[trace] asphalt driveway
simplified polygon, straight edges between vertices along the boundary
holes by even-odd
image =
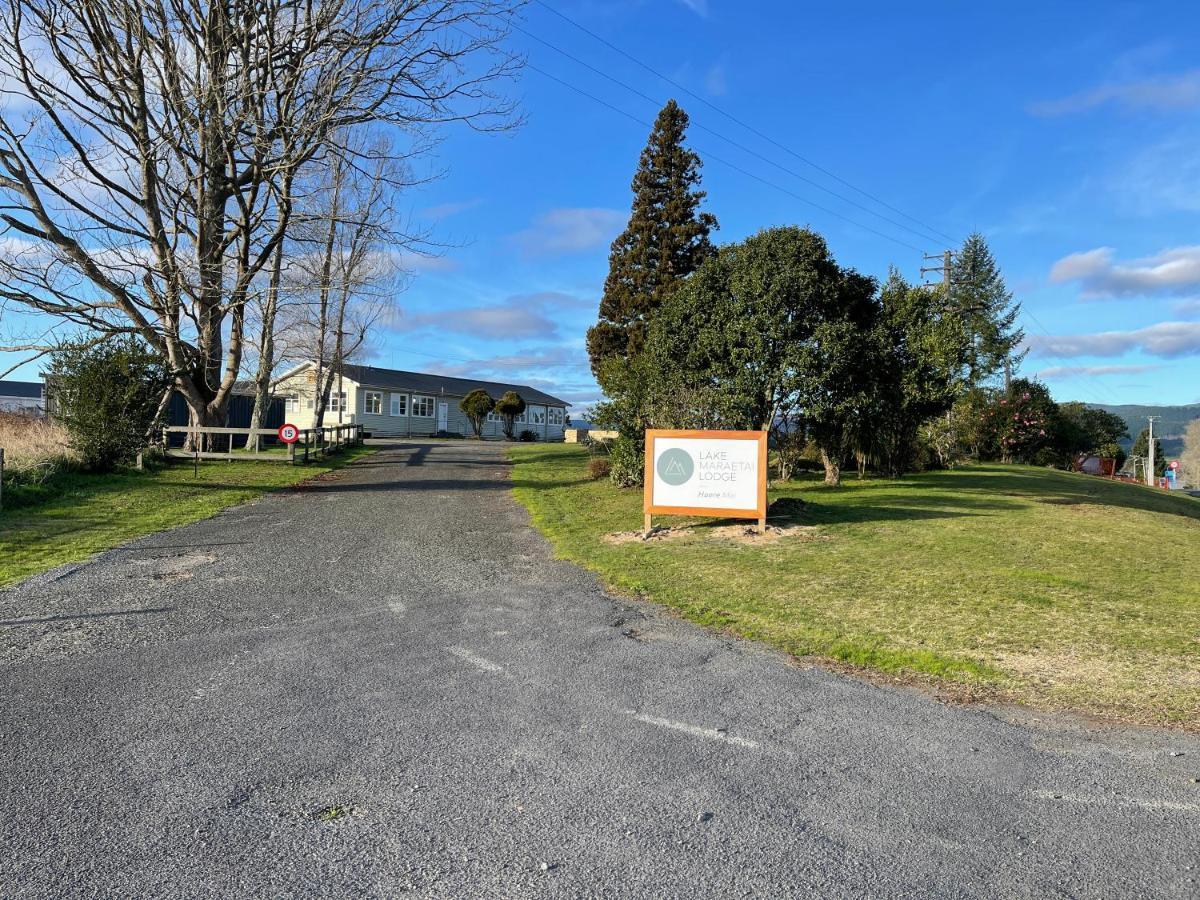
[[[1163,732],[1107,729],[941,704],[922,695],[792,665],[777,654],[700,630],[647,607],[607,596],[589,574],[556,559],[511,498],[502,447],[464,443],[397,444],[331,477],[0,591],[0,894],[7,896],[648,896],[1198,896],[1200,886],[1200,740]]]

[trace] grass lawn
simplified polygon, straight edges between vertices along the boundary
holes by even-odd
[[[104,475],[71,474],[53,480],[51,497],[0,512],[0,587],[62,564],[82,560],[133,539],[207,518],[222,510],[342,466],[373,451],[360,446],[304,467],[262,462],[201,461],[197,478],[191,462],[176,462],[157,470]]]
[[[770,494],[805,500],[799,527],[771,544],[741,543],[716,532],[729,521],[672,520],[693,526],[690,533],[664,540],[612,543],[605,535],[641,528],[641,493],[586,479],[586,452],[577,446],[512,446],[514,492],[561,555],[598,572],[609,586],[673,607],[691,620],[765,642],[797,656],[816,656],[945,687],[960,695],[1017,700],[1038,706],[1064,707],[1124,720],[1200,728],[1200,500],[1085,476],[1021,466],[982,465],[891,480],[848,480],[843,488],[827,488],[815,477],[779,485]]]

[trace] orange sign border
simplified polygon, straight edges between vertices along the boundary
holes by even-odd
[[[768,431],[646,429],[645,434],[646,446],[643,503],[643,511],[646,516],[657,515],[702,516],[718,518],[744,518],[765,521],[767,513],[767,491]],[[657,506],[653,504],[653,468],[655,456],[655,442],[659,437],[693,439],[749,440],[758,442],[758,506],[754,509],[734,509],[706,507]]]

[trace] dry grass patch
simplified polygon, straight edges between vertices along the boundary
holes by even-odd
[[[5,476],[21,482],[38,482],[65,469],[75,462],[76,457],[71,448],[66,430],[60,425],[47,418],[15,413],[0,412],[0,446],[5,452]]]

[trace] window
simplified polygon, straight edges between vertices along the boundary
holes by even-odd
[[[546,425],[546,407],[537,406],[531,408],[531,420],[533,425]]]
[[[288,413],[300,412],[300,402],[298,398],[294,397],[285,397],[285,411]]]
[[[527,421],[528,409],[513,418],[514,424],[525,424]]]
[[[434,413],[434,397],[414,395],[412,399],[412,415],[419,417],[433,417]]]
[[[364,414],[382,415],[382,392],[378,391],[366,391],[364,394]]]
[[[309,410],[313,410],[315,407],[315,400],[310,398],[306,400],[306,408]]]
[[[390,416],[407,416],[407,395],[393,392],[390,396]]]
[[[340,412],[347,411],[346,400],[346,392],[342,391],[338,392],[330,392],[327,408],[327,412]]]
[[[556,425],[560,426],[564,424],[564,410],[560,408],[550,408],[548,415],[549,416],[548,421],[550,425]]]

